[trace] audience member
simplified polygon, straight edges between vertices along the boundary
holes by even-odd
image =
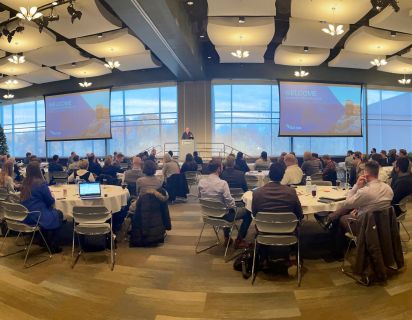
[[[27,165],[29,164],[31,155],[32,155],[31,152],[26,152],[26,156],[23,160],[23,164]]]
[[[128,170],[125,171],[124,176],[124,182],[128,185],[136,185],[137,179],[138,179],[144,175],[142,169],[142,161],[140,157],[134,156],[132,162],[132,168]]]
[[[235,244],[235,248],[248,248],[249,244],[243,239],[245,238],[252,219],[250,213],[244,208],[236,208],[235,201],[231,195],[228,183],[225,181],[219,178],[222,166],[220,162],[213,160],[208,165],[210,174],[205,178],[200,180],[198,185],[199,193],[199,198],[214,199],[223,203],[228,208],[230,208],[229,213],[224,216],[223,219],[230,221],[242,219],[242,221]],[[230,233],[230,229],[226,228],[224,229],[225,245],[229,244],[233,241],[229,238]]]
[[[255,170],[267,170],[270,168],[271,164],[271,162],[269,158],[268,160],[268,156],[266,151],[262,151],[261,154],[260,158],[256,160],[255,165]]]
[[[312,153],[312,157],[313,159],[318,161],[319,163],[319,165],[321,169],[321,171],[323,171],[323,167],[324,167],[322,160],[319,157],[318,153]]]
[[[405,158],[401,158],[396,161],[395,173],[396,171],[396,179],[392,181],[392,187],[394,195],[392,202],[394,206],[397,216],[401,214],[400,208],[395,205],[399,204],[402,199],[409,195],[412,195],[412,174],[408,171],[409,165],[409,161]]]
[[[88,169],[89,164],[88,160],[84,159],[83,159],[79,161],[79,169],[77,169],[73,170],[72,174],[68,177],[68,182],[70,183],[80,181],[90,182],[94,182],[95,180],[94,176],[93,175]]]
[[[352,168],[354,159],[354,152],[352,150],[349,150],[348,149],[347,154],[345,158],[345,166],[347,170],[350,170]]]
[[[303,163],[301,167],[302,172],[307,176],[310,176],[314,174],[322,172],[321,171],[321,165],[319,160],[313,158],[312,153],[308,151],[305,151],[303,157]]]
[[[101,171],[101,174],[110,176],[113,178],[117,178],[117,173],[121,173],[122,172],[121,168],[117,165],[113,165],[113,159],[111,156],[107,156],[104,162],[104,165]]]
[[[62,250],[59,246],[58,231],[62,223],[63,217],[62,212],[52,208],[54,206],[55,200],[51,193],[46,181],[45,181],[41,172],[39,162],[33,161],[28,164],[26,171],[26,177],[23,181],[20,197],[22,204],[31,212],[27,217],[24,222],[30,225],[35,225],[39,219],[39,224],[46,237],[46,241],[49,243],[51,251],[56,254]]]
[[[395,161],[396,163],[397,158],[396,149],[390,149],[388,153],[388,165],[394,165]]]
[[[371,155],[371,160],[376,161],[379,165],[379,173],[378,178],[381,182],[388,183],[389,177],[389,176],[386,171],[382,168],[382,157],[380,153],[375,153]]]
[[[190,171],[197,171],[197,164],[194,159],[192,155],[193,154],[188,153],[186,156],[185,161],[182,166],[180,172],[182,173]]]
[[[156,156],[157,152],[155,148],[154,147],[151,151],[151,152],[148,159],[156,163],[157,161]]]
[[[67,163],[68,168],[72,162],[73,164],[74,158],[76,155],[76,154],[73,150],[68,158]]]
[[[387,153],[385,150],[381,150],[380,154],[382,158],[382,162],[381,165],[384,166],[388,166],[388,162]]]
[[[79,169],[79,157],[78,155],[74,155],[70,164],[68,167],[68,171],[71,173],[75,170]]]
[[[283,166],[284,169],[286,169],[286,165],[284,161],[284,157],[285,157],[287,153],[286,152],[282,152],[278,158],[277,161],[279,163]]]
[[[172,175],[175,174],[179,174],[180,172],[177,162],[173,161],[169,153],[167,153],[164,155],[164,159],[162,171],[165,181]]]
[[[100,165],[95,157],[94,153],[92,153],[88,155],[89,168],[88,170],[96,176],[96,177],[100,175],[102,170],[102,169],[101,165]]]
[[[143,168],[143,172],[144,176],[137,179],[136,184],[136,194],[139,195],[145,194],[148,190],[152,189],[157,190],[162,187],[162,183],[160,179],[159,178],[155,176],[156,170],[156,165],[153,161],[149,160],[148,160],[144,162]]]
[[[333,161],[329,155],[324,155],[322,158],[324,162],[324,168],[322,173],[322,177],[324,181],[331,181],[334,186],[336,185],[337,175],[335,162]]]
[[[6,189],[8,193],[12,193],[15,192],[15,186],[13,176],[14,175],[13,170],[13,162],[9,160],[3,164],[2,169],[0,173],[0,187]]]
[[[238,170],[245,172],[251,171],[250,170],[246,162],[243,157],[243,153],[239,151],[236,156],[235,168]]]
[[[245,173],[242,171],[235,169],[235,157],[230,155],[226,158],[226,165],[220,176],[221,179],[226,181],[228,184],[230,189],[231,188],[241,188],[245,193],[248,189],[248,188],[245,177]]]
[[[198,165],[202,165],[203,163],[203,161],[201,157],[199,156],[198,151],[194,151],[193,154],[193,156],[195,161]]]
[[[290,154],[285,155],[284,160],[286,167],[286,169],[283,177],[280,183],[283,185],[296,185],[301,183],[302,182],[303,174],[302,170],[298,166],[296,157],[292,154],[288,153]]]
[[[63,167],[59,162],[59,156],[55,154],[52,158],[52,162],[49,163],[48,168],[49,173],[56,172],[61,172],[63,171]]]

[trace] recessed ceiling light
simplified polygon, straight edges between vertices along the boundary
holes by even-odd
[[[52,4],[53,5],[55,6],[59,3],[57,1],[53,1]]]
[[[205,36],[204,35],[200,35],[200,38],[204,38]]]
[[[396,37],[396,31],[391,31],[390,34],[391,37]]]
[[[306,45],[304,48],[304,52],[308,52],[309,50],[309,49]]]
[[[187,1],[186,4],[190,6],[194,5],[194,1]]]
[[[238,22],[240,24],[244,24],[245,22],[245,17],[241,17],[243,16],[239,17]]]
[[[103,39],[103,34],[101,33],[97,35],[97,38],[101,39],[102,37]]]
[[[209,56],[208,55],[208,59],[211,59],[213,57]]]

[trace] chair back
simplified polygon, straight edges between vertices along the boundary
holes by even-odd
[[[291,212],[282,212],[278,213],[270,212],[257,212],[255,219],[256,226],[259,232],[265,233],[276,234],[290,234],[294,232],[299,222],[299,221],[295,214]]]
[[[228,208],[221,201],[213,199],[200,198],[199,201],[201,206],[201,210],[202,214],[206,216],[218,218],[222,218],[228,211]]]
[[[38,226],[31,226],[27,225],[23,222],[30,213],[26,207],[20,204],[16,203],[6,202],[2,202],[1,207],[3,208],[4,218],[6,220],[8,229],[17,232],[32,232]]]
[[[63,171],[53,171],[51,177],[49,178],[57,184],[67,184],[68,182],[68,173]]]
[[[395,205],[400,209],[401,213],[402,214],[408,213],[407,212],[407,205],[408,201],[412,200],[412,195],[409,195],[403,198],[398,202],[400,203]]]
[[[323,180],[323,176],[322,173],[316,173],[311,175],[311,180],[313,184],[313,181],[321,181]]]
[[[324,181],[314,180],[313,182],[312,180],[312,185],[323,186],[332,186],[332,182],[330,181]]]
[[[111,213],[106,207],[102,206],[75,206],[73,209],[73,217],[75,222],[81,224],[100,224],[105,222],[111,218]]]
[[[259,180],[257,176],[251,175],[246,174],[245,177],[246,182],[248,187],[248,189],[253,189],[259,186]]]
[[[186,178],[187,183],[192,185],[197,183],[198,173],[197,171],[187,171],[184,173]]]
[[[234,201],[242,201],[242,196],[243,198],[244,193],[243,189],[239,188],[230,188],[230,192],[231,196],[236,200]]]

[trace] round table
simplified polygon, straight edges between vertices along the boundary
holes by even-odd
[[[260,187],[264,185],[269,182],[268,176],[269,174],[269,170],[264,170],[260,171],[250,171],[245,173],[245,175],[250,176],[254,176],[258,178],[258,187]]]
[[[49,187],[55,199],[55,207],[63,212],[65,217],[72,217],[73,207],[78,206],[104,206],[113,213],[120,211],[122,207],[127,205],[127,201],[130,196],[128,189],[124,189],[120,186],[104,185],[101,186],[102,198],[94,199],[83,200],[79,198],[78,185],[74,184],[68,185],[57,185]],[[67,196],[63,198],[63,190],[67,189]]]
[[[306,191],[306,186],[298,186],[296,189],[297,194],[302,206],[303,214],[307,215],[312,214],[323,211],[335,211],[343,206],[344,201],[336,201],[328,203],[318,202],[320,197],[331,197],[335,198],[346,197],[348,190],[337,190],[332,187],[324,186],[317,186],[317,195],[318,196],[314,197]],[[251,211],[253,195],[253,191],[247,191],[243,196],[242,200],[245,204],[245,208]]]

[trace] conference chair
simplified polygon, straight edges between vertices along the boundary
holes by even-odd
[[[55,183],[56,184],[67,184],[68,182],[68,173],[63,171],[53,171],[52,173],[51,171],[50,181]]]
[[[229,238],[232,234],[234,229],[236,229],[238,233],[239,231],[238,227],[236,223],[236,219],[237,211],[235,212],[235,216],[233,221],[228,221],[223,218],[227,213],[228,215],[230,209],[225,206],[220,200],[200,198],[199,200],[201,207],[202,217],[203,221],[203,225],[199,236],[196,244],[195,251],[197,254],[201,253],[221,244],[220,238],[218,233],[221,228],[230,228]],[[211,226],[215,234],[216,238],[216,242],[213,244],[205,248],[199,250],[199,245],[206,225]],[[228,249],[230,244],[229,240],[225,249],[224,257],[226,262],[230,260],[226,260]]]
[[[247,185],[249,190],[252,190],[258,187],[259,187],[259,178],[257,176],[251,175],[247,175],[246,173],[245,177]]]
[[[13,255],[21,252],[26,251],[24,262],[24,267],[28,268],[38,264],[46,261],[52,258],[52,254],[50,249],[44,237],[40,227],[39,222],[41,215],[41,211],[34,211],[30,212],[26,207],[20,204],[3,201],[1,204],[4,213],[4,217],[7,224],[7,231],[4,237],[1,245],[0,250],[2,257]],[[30,264],[27,263],[29,256],[30,251],[36,232],[38,232],[49,254],[46,258],[43,259]],[[19,234],[17,235],[16,243],[21,234],[24,241],[24,249],[23,249],[9,253],[3,255],[3,247],[6,241],[7,236],[8,236],[11,230]],[[38,216],[35,225],[29,225],[23,222],[29,214],[38,214]],[[32,235],[29,243],[27,244],[24,234],[30,234]]]
[[[115,235],[113,234],[112,225],[112,215],[110,211],[103,206],[75,206],[73,209],[73,228],[72,251],[72,257],[74,257],[75,237],[77,235],[79,250],[71,266],[73,269],[80,256],[85,258],[79,235],[87,236],[106,235],[110,235],[110,267],[113,272],[115,261],[115,256],[116,254],[114,246]]]
[[[193,186],[196,186],[198,182],[198,172],[196,171],[187,171],[183,174],[185,174],[185,176],[189,190],[189,195],[195,196],[196,197],[198,195],[190,193],[192,185]]]
[[[323,179],[322,173],[316,173],[311,175],[311,180],[313,184],[313,181],[322,181]]]
[[[321,186],[332,186],[332,182],[330,181],[324,181],[314,180],[313,182],[312,180],[312,185]]]
[[[400,238],[402,242],[405,243],[404,248],[404,253],[407,253],[408,249],[408,247],[406,243],[410,241],[411,239],[410,233],[408,231],[404,224],[407,212],[407,205],[408,201],[412,200],[412,195],[409,195],[400,200],[399,204],[395,204],[394,207],[396,207],[400,210],[400,214],[396,219],[399,224],[403,229],[408,237],[405,239]]]
[[[236,203],[242,203],[242,199],[244,194],[244,192],[242,188],[230,188],[230,193],[231,195],[234,199]]]
[[[299,221],[295,214],[291,212],[276,213],[272,212],[258,212],[255,217],[255,222],[257,230],[257,234],[255,238],[255,242],[253,258],[252,273],[252,284],[253,286],[257,273],[255,272],[256,266],[256,257],[260,245],[276,247],[294,247],[296,251],[297,261],[297,277],[298,287],[301,283],[301,267],[300,254],[299,231],[298,229]]]

